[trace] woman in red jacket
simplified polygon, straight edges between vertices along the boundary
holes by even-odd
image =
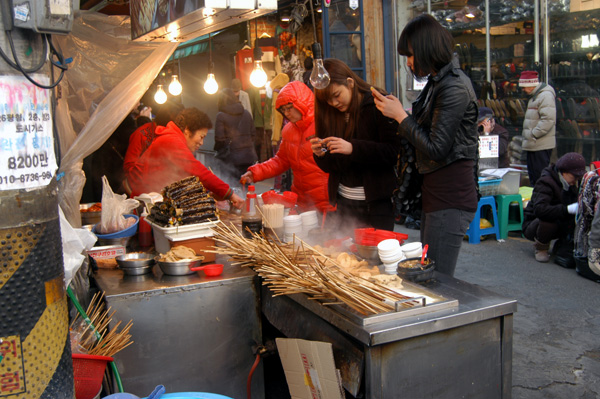
[[[229,200],[239,209],[245,201],[235,194],[229,186],[209,170],[193,156],[202,144],[208,130],[212,127],[212,123],[206,114],[194,107],[185,109],[179,113],[174,122],[168,122],[166,127],[158,126],[155,131],[156,137],[152,143],[139,159],[131,170],[128,179],[132,192],[132,196],[150,192],[160,192],[165,186],[189,176],[197,176],[206,188],[214,194],[217,200]]]
[[[303,82],[294,81],[285,85],[279,93],[276,102],[276,107],[290,123],[284,126],[282,133],[282,140],[277,154],[265,162],[251,166],[241,178],[242,184],[261,181],[278,175],[291,168],[293,173],[293,181],[291,190],[298,195],[298,205],[301,211],[317,208],[321,213],[332,209],[328,200],[327,188],[328,174],[323,172],[316,164],[313,158],[310,139],[315,134],[314,113],[314,94]]]

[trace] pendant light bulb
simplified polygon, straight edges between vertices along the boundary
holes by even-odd
[[[250,76],[250,81],[254,87],[264,87],[267,81],[267,75],[262,67],[262,61],[255,61],[255,65],[253,70]]]
[[[165,103],[167,99],[167,95],[163,88],[163,85],[158,85],[157,88],[157,90],[155,94],[154,99],[155,100],[157,104],[163,104]]]
[[[209,73],[207,77],[207,79],[204,84],[204,89],[206,93],[211,95],[216,93],[218,90],[218,84],[213,73]]]
[[[315,43],[312,45],[312,49],[314,57],[314,62],[313,69],[310,76],[310,81],[312,85],[315,89],[324,89],[329,85],[330,81],[330,76],[323,64],[322,54],[321,47],[319,43]]]
[[[173,75],[172,78],[171,83],[170,83],[168,88],[169,92],[170,93],[175,96],[180,95],[182,92],[182,86],[179,80],[177,75]]]

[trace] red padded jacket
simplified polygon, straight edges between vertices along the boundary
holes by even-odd
[[[314,113],[314,94],[303,82],[294,81],[285,85],[279,93],[276,102],[276,108],[291,103],[302,115],[302,119],[295,123],[289,123],[284,126],[282,133],[282,140],[277,154],[269,160],[252,166],[248,169],[252,172],[254,181],[259,181],[276,176],[291,168],[293,173],[293,181],[291,190],[298,195],[298,205],[302,211],[317,208],[320,212],[329,211],[333,209],[329,203],[327,190],[328,174],[322,171],[316,164],[314,160],[310,142],[306,138],[315,134]]]

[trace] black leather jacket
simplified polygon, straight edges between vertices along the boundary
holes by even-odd
[[[436,76],[430,76],[427,84],[413,105],[412,115],[404,119],[399,127],[400,134],[408,139],[415,147],[417,156],[417,166],[420,173],[425,174],[430,173],[460,159],[469,159],[477,161],[478,153],[478,138],[476,122],[478,115],[478,110],[475,93],[470,80],[461,69],[456,56],[452,62],[442,68]]]

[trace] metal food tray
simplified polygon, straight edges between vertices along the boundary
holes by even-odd
[[[366,326],[420,315],[433,312],[458,308],[458,300],[445,297],[414,283],[408,282],[404,280],[402,283],[405,288],[403,292],[415,294],[421,293],[423,296],[417,296],[396,302],[396,311],[365,316],[342,304],[326,305],[321,304],[318,300],[310,299],[307,295],[299,294],[289,295],[292,299],[307,308],[315,310],[313,306],[318,306],[322,308],[327,308],[344,316],[357,325]],[[403,302],[416,302],[415,306],[410,308],[401,307]],[[430,303],[427,303],[426,297],[434,300]]]

